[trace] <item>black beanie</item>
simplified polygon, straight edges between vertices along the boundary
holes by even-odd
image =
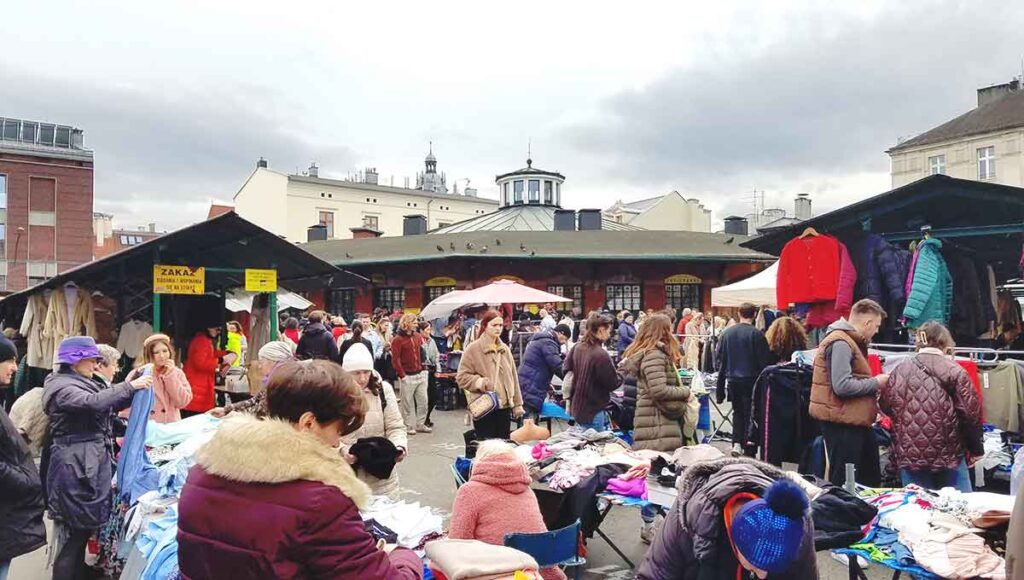
[[[13,342],[4,336],[0,334],[0,362],[5,362],[11,360],[17,360],[17,349]]]
[[[396,446],[388,439],[380,437],[359,438],[347,451],[357,459],[355,465],[370,474],[380,479],[387,479],[391,477],[399,452]]]
[[[557,333],[561,334],[567,338],[571,338],[572,334],[572,330],[568,325],[564,324],[558,324],[553,330]]]

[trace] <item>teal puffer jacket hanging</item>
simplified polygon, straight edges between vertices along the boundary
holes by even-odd
[[[945,325],[948,324],[952,300],[952,279],[944,259],[941,254],[942,242],[934,237],[921,242],[918,248],[918,257],[914,271],[911,288],[903,314],[909,328],[917,328],[929,320],[935,320]]]

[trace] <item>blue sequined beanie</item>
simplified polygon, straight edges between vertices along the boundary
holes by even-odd
[[[804,522],[809,506],[806,494],[796,483],[785,478],[773,483],[766,491],[763,498],[751,501],[742,507],[733,519],[731,529],[731,537],[734,546],[750,564],[761,570],[775,574],[784,572],[797,557],[805,532]]]

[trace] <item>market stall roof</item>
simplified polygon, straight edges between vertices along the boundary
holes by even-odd
[[[974,247],[989,260],[998,261],[1015,260],[1020,258],[1020,244],[1006,238],[1024,233],[1024,189],[994,183],[954,178],[944,175],[932,175],[903,186],[761,236],[743,241],[740,245],[753,250],[778,255],[786,243],[811,226],[820,233],[840,234],[860,230],[874,232],[893,242],[902,242],[921,238],[923,226],[930,226],[932,235],[945,239],[956,239],[956,243]]]
[[[745,303],[750,303],[760,306],[765,305],[775,307],[776,299],[776,285],[778,269],[778,260],[770,266],[760,272],[743,280],[711,290],[711,302],[713,307],[738,307]]]
[[[312,254],[340,267],[375,264],[417,262],[454,259],[560,259],[593,260],[706,261],[731,262],[772,261],[771,256],[739,246],[749,237],[739,235],[673,231],[619,231],[593,230],[589,231],[485,231],[362,239],[317,241],[300,245]]]
[[[35,286],[3,298],[0,304],[5,306],[23,301],[36,292],[71,282],[114,296],[126,280],[143,281],[151,287],[154,263],[236,269],[256,268],[277,269],[279,283],[293,283],[288,286],[301,285],[303,281],[327,281],[334,285],[353,285],[367,281],[360,276],[339,269],[303,249],[240,217],[234,211],[188,226],[97,260],[69,269]],[[244,275],[228,274],[233,285],[244,285]]]

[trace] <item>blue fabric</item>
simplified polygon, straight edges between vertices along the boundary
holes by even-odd
[[[593,429],[598,432],[609,431],[609,416],[607,412],[602,410],[595,415],[592,422],[588,423],[577,422],[578,426],[584,430],[589,429]]]
[[[147,425],[154,399],[152,388],[135,390],[127,429],[117,469],[117,485],[121,500],[130,505],[135,504],[140,496],[157,488],[159,476],[156,468],[150,461],[145,449]]]
[[[948,325],[952,298],[952,279],[944,259],[941,254],[942,242],[934,237],[921,242],[918,248],[918,258],[915,268],[911,288],[903,313],[907,320],[907,327],[917,328],[927,321],[934,320]]]
[[[833,550],[833,553],[842,554],[852,557],[859,556],[865,560],[893,570],[897,570],[909,574],[916,579],[923,580],[942,580],[942,578],[915,564],[911,566],[903,565],[895,560],[889,560],[884,562],[872,559],[870,552],[863,550],[846,548],[846,549]]]
[[[563,360],[561,354],[561,345],[553,331],[543,331],[535,334],[528,342],[519,367],[518,375],[521,388],[524,408],[531,412],[540,410],[546,398],[554,374],[562,368]]]
[[[164,516],[149,523],[146,530],[142,533],[136,544],[148,563],[142,573],[139,580],[170,580],[178,577],[179,573],[178,564],[178,545],[176,536],[178,529],[178,516],[176,508],[170,506]]]
[[[969,493],[973,491],[970,477],[970,473],[964,459],[956,468],[940,470],[936,472],[899,469],[902,484],[906,486],[912,483],[925,489],[938,490],[947,487],[952,487],[963,493]]]
[[[145,444],[150,447],[178,444],[194,435],[215,429],[221,421],[208,414],[203,413],[189,417],[180,421],[165,424],[150,422],[145,433]]]
[[[550,418],[560,420],[570,421],[574,419],[564,408],[551,401],[544,401],[540,410],[540,418],[543,419]]]
[[[710,399],[710,395],[703,395],[699,397],[700,407],[696,429],[701,430],[711,430],[712,427],[711,422]]]
[[[593,429],[598,432],[604,432],[610,430],[610,418],[608,412],[601,410],[594,416],[592,421],[588,423],[579,422],[578,426],[584,430]]]
[[[0,580],[7,580],[10,567],[11,560],[0,561]]]
[[[898,533],[892,529],[878,527],[873,543],[878,547],[886,549],[893,557],[897,563],[903,566],[917,566],[916,561],[911,552],[905,545],[899,542]]]
[[[162,496],[179,496],[182,489],[187,479],[188,473],[191,467],[195,465],[195,461],[194,457],[182,457],[174,460],[158,468],[159,475],[158,484],[158,488]]]

